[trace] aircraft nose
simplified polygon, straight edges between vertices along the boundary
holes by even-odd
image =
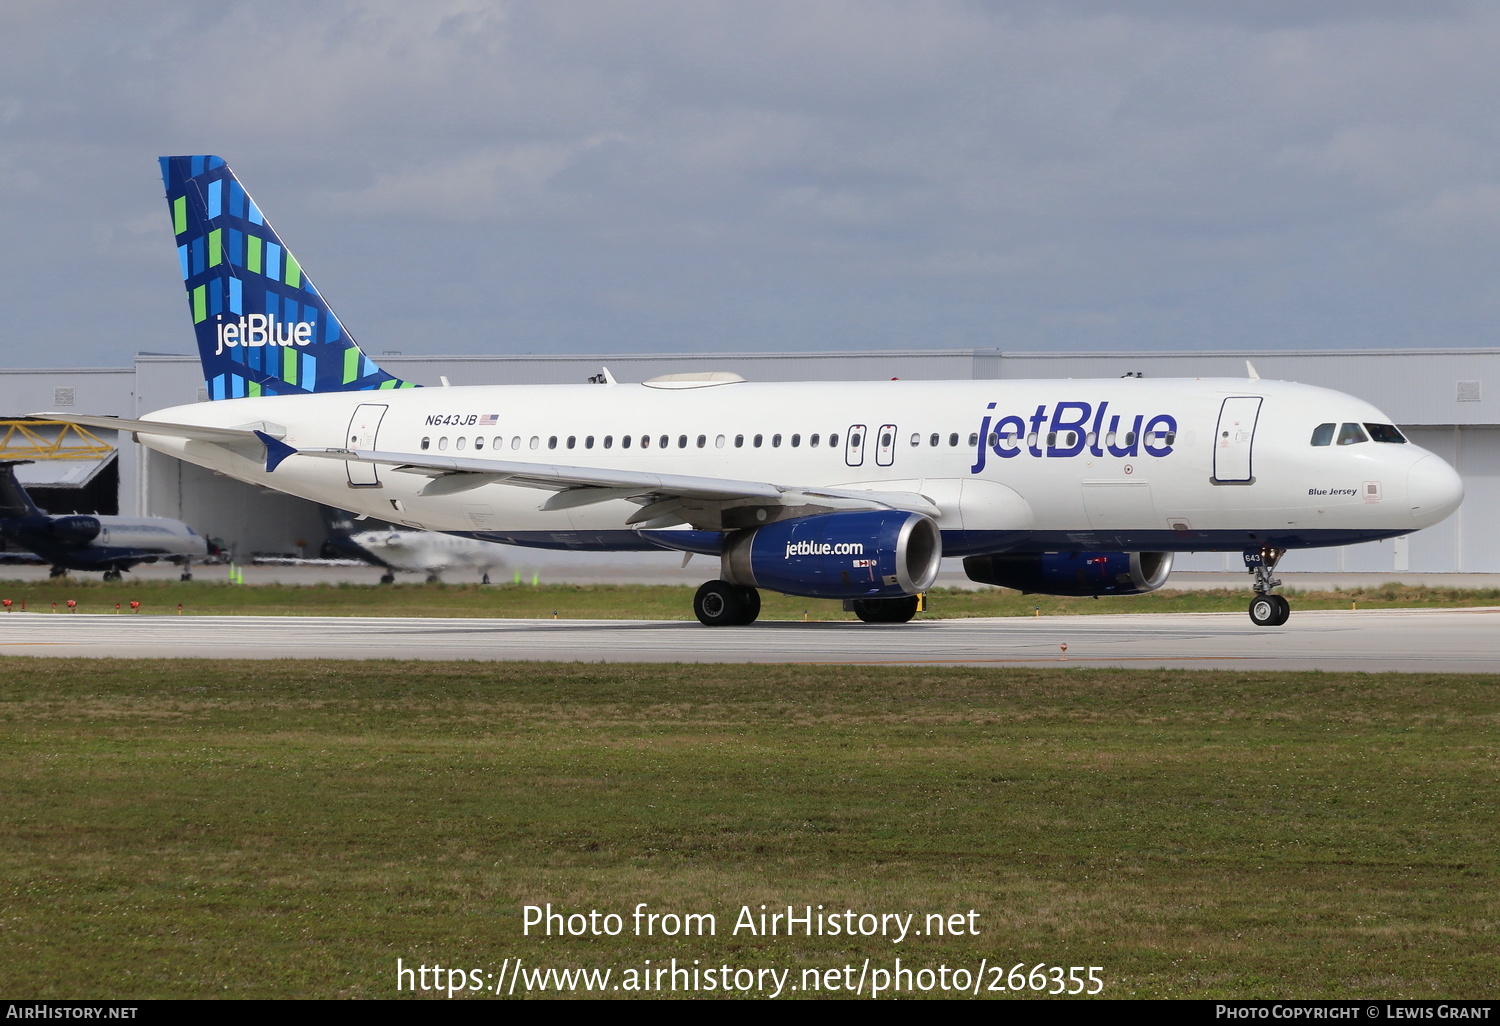
[[[1464,499],[1464,485],[1458,473],[1439,456],[1429,455],[1422,458],[1410,468],[1408,482],[1408,493],[1412,518],[1422,527],[1437,523],[1453,513]]]

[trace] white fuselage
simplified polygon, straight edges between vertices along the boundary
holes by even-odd
[[[932,382],[641,384],[426,388],[224,400],[158,411],[145,418],[225,429],[264,425],[296,449],[341,448],[527,462],[546,466],[606,468],[778,484],[917,493],[932,501],[947,554],[1016,549],[1091,548],[1203,550],[1332,545],[1408,533],[1449,516],[1462,498],[1462,483],[1442,459],[1410,443],[1311,444],[1320,424],[1390,424],[1379,409],[1340,392],[1286,382],[1236,379],[1084,379]],[[140,432],[140,441],[160,451],[245,481],[418,528],[531,544],[592,548],[652,548],[625,523],[641,506],[623,499],[544,511],[548,491],[493,480],[461,491],[432,489],[433,476],[393,467],[292,456],[268,476],[259,446],[233,446]]]

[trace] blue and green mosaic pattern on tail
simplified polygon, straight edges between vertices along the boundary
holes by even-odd
[[[221,157],[205,155],[159,157],[183,275],[210,399],[416,387],[383,371],[360,350]]]

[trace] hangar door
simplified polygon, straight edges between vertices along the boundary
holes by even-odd
[[[1263,397],[1227,397],[1222,405],[1215,437],[1213,482],[1217,484],[1250,484],[1254,482],[1252,452],[1255,429]]]

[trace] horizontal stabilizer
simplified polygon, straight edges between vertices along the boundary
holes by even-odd
[[[286,434],[284,427],[263,422],[243,427],[231,428],[212,427],[147,420],[53,412],[41,412],[30,416],[100,428],[170,437],[178,437],[227,444],[253,442],[262,433],[275,437]]]

